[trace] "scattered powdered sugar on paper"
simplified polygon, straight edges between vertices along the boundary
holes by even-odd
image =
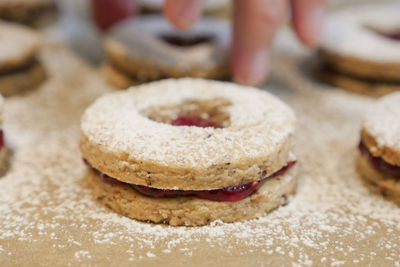
[[[67,94],[66,88],[62,86],[39,90],[25,96],[7,99],[5,105],[5,131],[16,148],[11,170],[0,182],[0,265],[37,264],[60,265],[126,265],[134,263],[142,265],[164,265],[168,263],[178,265],[247,265],[278,264],[298,266],[303,265],[399,265],[400,208],[369,191],[357,176],[354,167],[354,161],[363,111],[371,104],[373,100],[315,84],[297,70],[302,58],[282,53],[275,65],[271,90],[294,108],[298,118],[297,133],[295,137],[296,151],[302,172],[297,193],[287,205],[262,218],[241,223],[227,224],[217,221],[206,227],[174,227],[144,223],[123,217],[96,203],[91,196],[91,191],[84,177],[85,171],[78,148],[79,126],[79,113],[92,99],[100,94],[101,82],[86,66],[78,64],[66,69],[75,79],[76,87],[59,78],[59,83],[66,82],[71,93],[80,94],[78,103],[68,101],[79,97]],[[62,104],[61,99],[66,99],[62,115],[51,103],[43,102],[47,98]],[[63,54],[61,48],[57,61],[63,63],[64,57],[75,58],[70,54]],[[81,86],[80,79],[87,79],[85,86]],[[14,114],[28,114],[29,119]],[[86,76],[78,74],[88,71]]]

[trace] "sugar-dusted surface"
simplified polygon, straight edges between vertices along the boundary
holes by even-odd
[[[214,77],[216,72],[222,72],[226,75],[228,53],[231,39],[231,31],[227,22],[219,19],[214,19],[209,16],[195,24],[191,31],[180,31],[175,28],[161,15],[149,15],[143,17],[125,20],[115,26],[109,31],[105,44],[105,49],[109,57],[121,70],[138,76],[147,75],[152,72],[157,72],[162,71],[162,77],[193,77],[196,73],[197,77]],[[211,41],[192,46],[184,47],[169,44],[160,38],[163,36],[174,36],[185,39],[190,39],[198,37],[210,37]],[[214,76],[204,75],[211,71],[215,72]],[[122,61],[126,61],[130,64],[123,64]]]
[[[78,131],[79,114],[92,99],[102,92],[101,83],[91,70],[62,49],[47,54],[47,62],[60,75],[53,85],[25,96],[6,99],[5,112],[5,125],[15,145],[19,147],[14,156],[13,168],[0,182],[0,265],[97,265],[101,266],[118,265],[164,266],[168,263],[178,266],[201,265],[229,265],[258,266],[263,264],[286,265],[317,265],[346,266],[357,265],[394,266],[399,265],[400,208],[369,192],[363,185],[355,172],[353,157],[356,153],[362,115],[373,100],[315,84],[298,72],[298,65],[302,59],[288,44],[293,43],[293,39],[286,39],[280,46],[283,51],[273,65],[274,71],[269,88],[295,109],[298,119],[298,129],[296,137],[296,151],[302,170],[298,192],[288,206],[280,208],[266,217],[244,223],[225,224],[215,223],[211,226],[198,228],[179,228],[141,223],[117,215],[93,201],[87,183],[83,178],[85,168],[80,157],[78,147]],[[66,72],[68,78],[59,77]]]
[[[400,4],[397,0],[391,3],[387,4],[364,5],[366,6],[349,8],[331,15],[326,24],[326,30],[323,42],[323,48],[333,53],[341,55],[354,57],[373,62],[386,63],[396,63],[400,62],[400,42],[381,36],[370,28],[384,32],[398,32],[400,23],[400,18],[398,15]]]
[[[378,145],[382,147],[388,147],[400,153],[400,93],[395,93],[385,96],[380,99],[373,105],[369,107],[363,119],[363,128],[367,130],[375,139]]]
[[[83,134],[93,143],[112,153],[127,154],[129,158],[139,161],[151,161],[155,164],[166,166],[179,166],[187,168],[201,167],[208,168],[214,165],[228,162],[233,165],[238,165],[238,161],[250,158],[273,158],[283,147],[289,137],[293,135],[295,124],[295,118],[293,112],[279,100],[271,95],[251,88],[214,81],[194,79],[185,79],[177,80],[171,79],[139,86],[120,92],[104,96],[96,101],[84,114],[81,125]],[[225,109],[230,119],[230,125],[223,129],[208,127],[176,127],[169,124],[156,122],[141,114],[144,110],[171,105],[178,105],[188,100],[209,101],[215,99],[224,99],[232,104]]]

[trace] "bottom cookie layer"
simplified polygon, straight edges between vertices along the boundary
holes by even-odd
[[[294,166],[283,175],[275,177],[265,182],[263,186],[255,193],[246,199],[234,202],[222,202],[206,200],[193,197],[153,198],[142,195],[127,184],[111,184],[104,182],[98,173],[88,169],[88,175],[89,183],[93,189],[93,193],[95,198],[105,205],[119,213],[131,218],[144,221],[149,221],[157,223],[165,223],[176,226],[180,225],[193,226],[207,225],[213,221],[218,220],[226,222],[235,222],[260,217],[272,210],[286,203],[289,196],[294,194],[297,184],[298,166]]]
[[[16,94],[21,93],[26,90],[36,87],[44,80],[46,76],[45,71],[43,67],[38,61],[33,64],[28,68],[23,70],[6,74],[0,76],[0,93],[4,96],[8,96]]]
[[[400,90],[400,83],[388,83],[376,81],[370,81],[361,79],[338,73],[328,69],[324,68],[319,68],[316,72],[317,77],[321,80],[325,82],[334,86],[342,88],[352,92],[369,96],[374,97],[379,97]]]
[[[400,179],[394,177],[383,173],[375,169],[372,165],[367,154],[359,154],[357,162],[357,167],[358,171],[363,179],[367,181],[370,184],[377,188],[384,196],[393,201],[400,206]]]
[[[109,83],[113,86],[119,89],[125,89],[131,86],[140,84],[140,82],[130,77],[119,71],[113,66],[109,63],[103,63],[101,67],[101,71],[103,75],[107,81]]]

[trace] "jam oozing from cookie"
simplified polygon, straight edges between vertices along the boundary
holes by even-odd
[[[165,34],[160,36],[161,39],[170,44],[175,46],[186,47],[193,46],[201,44],[210,43],[214,40],[213,36],[209,35],[189,36],[169,35]]]
[[[258,189],[267,181],[283,174],[296,164],[296,161],[289,162],[288,164],[270,176],[262,179],[245,184],[227,187],[219,189],[209,190],[177,190],[159,189],[146,186],[130,184],[122,182],[96,170],[83,158],[84,163],[90,168],[95,171],[98,172],[104,182],[113,186],[117,186],[122,184],[126,184],[130,186],[138,192],[146,196],[154,198],[169,198],[187,196],[191,196],[214,201],[225,202],[232,202],[241,200],[246,198],[257,192]]]
[[[377,170],[381,172],[389,175],[396,178],[400,178],[400,166],[397,166],[387,163],[383,158],[374,156],[368,149],[365,144],[361,141],[359,145],[359,149],[361,153],[367,156],[372,166]]]
[[[135,190],[144,195],[155,198],[167,198],[185,196],[192,196],[203,199],[222,202],[232,202],[241,200],[246,198],[250,196],[256,192],[266,181],[278,176],[282,175],[297,162],[295,161],[289,163],[273,175],[268,177],[261,180],[255,181],[245,184],[233,186],[226,187],[221,189],[209,190],[170,190],[158,189],[145,186],[137,185],[131,185]]]
[[[179,126],[188,126],[205,127],[222,128],[222,126],[216,123],[209,119],[205,119],[200,117],[201,116],[181,116],[171,122],[172,125]]]
[[[0,130],[0,149],[4,147],[5,145],[4,134],[3,130]]]

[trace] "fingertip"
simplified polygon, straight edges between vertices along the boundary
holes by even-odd
[[[188,29],[200,18],[202,11],[203,4],[203,0],[166,0],[164,4],[164,11],[167,18],[173,25],[179,29],[184,30]]]
[[[231,64],[232,66],[232,74],[234,82],[241,84],[246,85],[256,86],[261,84],[267,79],[269,67],[268,56],[268,49],[264,48],[254,52],[248,52],[236,53],[232,58]]]
[[[301,6],[298,4],[293,6],[293,22],[296,33],[299,38],[303,43],[309,47],[313,48],[318,46],[322,40],[323,36],[324,24],[324,20],[326,13],[326,6],[323,2],[312,6]]]

